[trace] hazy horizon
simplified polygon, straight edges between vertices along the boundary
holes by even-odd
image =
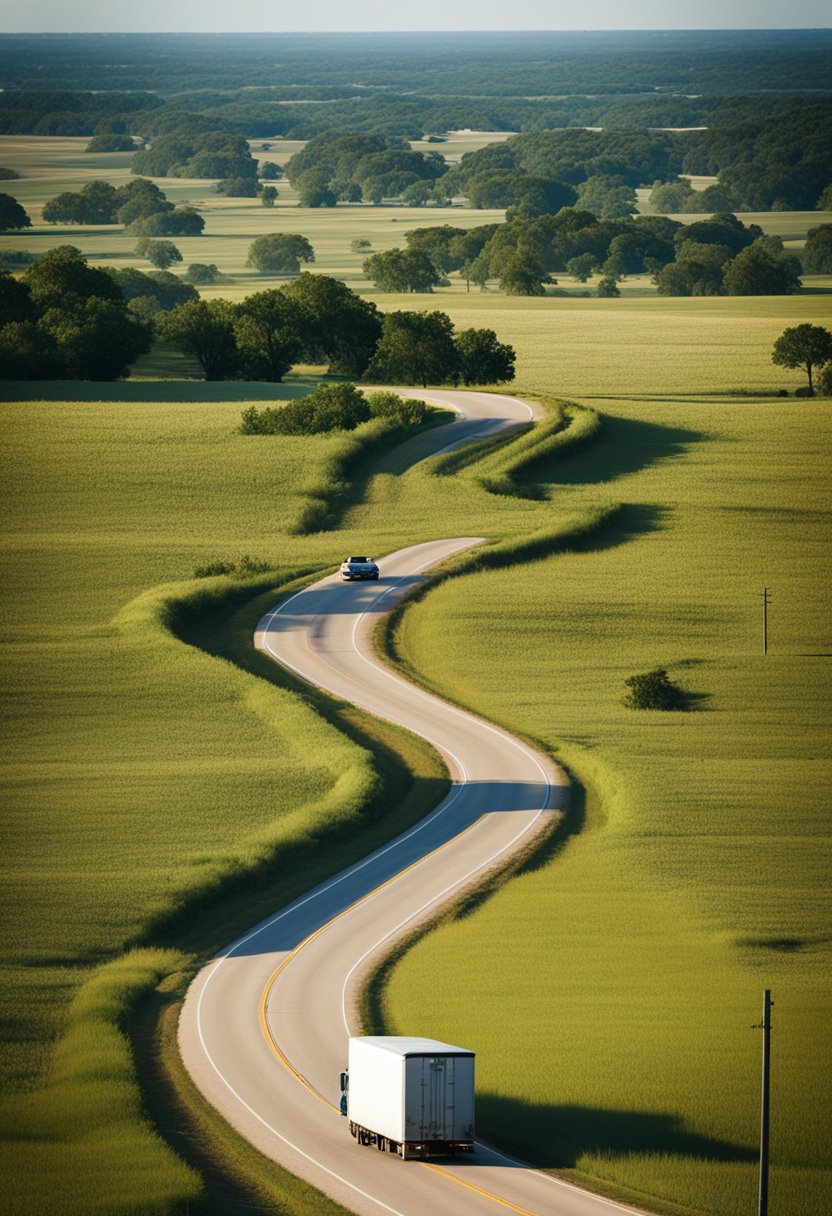
[[[405,8],[395,10],[379,0],[352,0],[346,22],[342,0],[310,0],[295,11],[275,10],[274,0],[240,0],[230,7],[225,0],[146,0],[139,10],[129,6],[113,6],[111,0],[85,0],[70,5],[61,0],[35,0],[23,7],[3,4],[0,14],[0,33],[295,33],[592,32],[766,30],[828,29],[832,23],[832,10],[827,0],[794,0],[785,10],[780,0],[684,0],[671,8],[662,0],[591,0],[576,8],[546,0],[516,0],[508,9],[503,0],[422,0],[417,13]]]

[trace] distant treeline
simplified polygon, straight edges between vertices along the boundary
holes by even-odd
[[[5,89],[43,87],[49,89],[119,91],[153,90],[167,96],[192,92],[275,86],[284,97],[308,100],[332,98],[334,88],[358,92],[381,91],[464,98],[553,98],[581,94],[608,95],[653,91],[683,95],[793,91],[798,81],[800,89],[829,91],[832,78],[832,30],[737,31],[541,32],[476,32],[429,34],[102,34],[4,35],[0,40],[3,82]]]
[[[654,128],[718,127],[763,119],[800,105],[811,105],[828,96],[817,92],[693,97],[658,93],[543,98],[482,96],[467,98],[321,87],[321,97],[296,103],[285,99],[287,88],[196,92],[165,98],[149,92],[96,94],[76,91],[56,92],[23,89],[0,93],[0,134],[29,134],[55,136],[133,135],[145,139],[183,129],[192,134],[219,131],[254,138],[309,139],[320,133],[338,131],[383,133],[411,139],[452,130],[540,131],[563,127]]]

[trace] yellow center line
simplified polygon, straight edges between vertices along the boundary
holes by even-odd
[[[533,1212],[476,1185],[440,1166],[429,1162],[420,1162],[424,1167],[442,1175],[460,1185],[489,1199],[522,1216],[540,1216]]]

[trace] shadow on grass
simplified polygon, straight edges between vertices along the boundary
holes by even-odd
[[[478,1127],[487,1141],[492,1133],[502,1145],[508,1144],[536,1164],[548,1168],[575,1168],[584,1154],[613,1155],[659,1154],[729,1162],[750,1162],[757,1159],[757,1152],[750,1147],[710,1137],[688,1130],[680,1117],[669,1113],[632,1110],[614,1110],[576,1105],[538,1105],[489,1093],[477,1094]],[[545,1143],[545,1149],[536,1151],[533,1146]]]
[[[593,484],[612,481],[619,477],[640,471],[659,461],[681,457],[693,444],[709,438],[704,432],[658,424],[635,419],[620,418],[604,415],[599,433],[593,442],[542,464],[533,477],[529,477],[528,484],[548,483],[566,485]]]
[[[282,400],[306,395],[314,389],[314,382],[285,384],[230,381],[207,382],[203,380],[172,379],[168,380],[138,380],[107,382],[73,381],[8,381],[0,383],[0,401],[38,401],[172,404],[179,403],[217,403]]]

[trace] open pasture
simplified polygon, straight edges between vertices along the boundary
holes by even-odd
[[[724,404],[619,401],[605,406],[600,437],[582,451],[536,469],[554,518],[614,498],[625,506],[608,530],[542,562],[450,580],[405,613],[397,639],[399,654],[437,690],[553,748],[586,788],[586,803],[575,805],[560,847],[470,914],[436,929],[397,963],[383,993],[388,1032],[441,1036],[478,1050],[482,1133],[533,1150],[540,1164],[619,1187],[635,1201],[667,1203],[666,1210],[740,1216],[754,1208],[760,1038],[750,1031],[767,985],[776,999],[772,1213],[812,1213],[829,1209],[832,1067],[828,1044],[832,843],[825,814],[832,627],[828,588],[830,418],[825,404],[765,402]],[[663,665],[692,696],[689,713],[642,713],[623,707],[625,677]],[[771,589],[770,655],[762,656],[760,591]]]

